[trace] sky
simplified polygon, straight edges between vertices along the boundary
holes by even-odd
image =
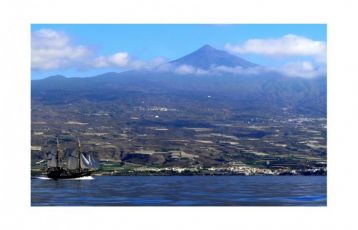
[[[326,72],[326,24],[237,24],[233,25],[221,24],[111,24],[31,24],[31,79],[39,79],[58,74],[68,77],[86,77],[108,72],[120,72],[131,69],[150,69],[172,60],[179,58],[198,49],[206,44],[218,49],[223,50],[262,66],[279,71],[294,77],[314,77]]]

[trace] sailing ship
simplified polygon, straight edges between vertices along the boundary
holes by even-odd
[[[94,163],[89,154],[87,157],[81,151],[81,145],[78,137],[77,140],[77,148],[68,156],[66,162],[66,158],[60,157],[60,152],[59,141],[57,137],[56,150],[51,152],[50,157],[46,160],[48,160],[47,165],[47,174],[48,178],[57,179],[64,179],[77,178],[91,175],[92,172],[94,172]]]

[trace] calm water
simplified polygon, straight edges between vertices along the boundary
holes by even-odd
[[[91,177],[79,180],[60,180],[56,181],[39,177],[31,179],[32,189],[31,198],[32,206],[325,206],[327,202],[326,189],[326,177],[322,176],[228,176],[129,176],[102,176],[100,177]]]

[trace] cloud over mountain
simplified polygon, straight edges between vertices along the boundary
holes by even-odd
[[[127,67],[129,60],[129,54],[126,52],[119,52],[109,56],[100,56],[94,59],[93,63],[93,67],[98,68],[106,67],[111,66]]]
[[[153,68],[166,62],[167,60],[163,58],[159,57],[153,59],[149,61],[145,61],[138,59],[133,58],[126,52],[119,52],[112,55],[106,56],[100,56],[96,58],[92,61],[91,66],[95,68],[101,68],[112,67],[127,68],[135,70],[146,70],[153,69]]]
[[[321,66],[317,66],[310,62],[306,61],[301,61],[303,62],[294,62],[288,63],[282,67],[281,67],[279,71],[283,74],[287,76],[295,77],[312,78],[326,74],[326,70],[325,68]]]
[[[290,62],[280,67],[273,68],[260,66],[245,68],[239,66],[235,67],[223,66],[225,65],[217,66],[213,66],[207,69],[204,69],[189,65],[181,65],[177,66],[170,64],[165,64],[160,66],[156,68],[151,69],[152,71],[171,73],[182,75],[203,76],[217,76],[228,75],[255,76],[259,75],[272,74],[278,74],[290,77],[312,78],[325,75],[327,70],[324,67],[316,65],[310,62],[306,61],[301,62]]]
[[[230,52],[236,54],[249,54],[247,53],[255,54],[271,56],[312,56],[316,57],[320,59],[325,58],[326,54],[326,43],[322,41],[317,41],[301,36],[292,34],[288,34],[282,37],[274,39],[250,39],[246,41],[240,45],[235,45],[228,43],[225,45],[225,49]]]
[[[188,55],[155,68],[153,70],[161,72],[169,72],[181,75],[191,75],[198,76],[211,75],[215,76],[231,74],[232,75],[247,75],[245,76],[272,74],[279,74],[291,77],[296,77],[311,78],[324,75],[325,73],[325,66],[318,65],[309,61],[299,61],[289,62],[279,67],[267,67],[254,64],[236,56],[229,54],[224,51],[218,50],[208,45],[206,45]]]
[[[64,32],[51,29],[43,29],[32,32],[31,51],[31,62],[32,70],[38,70],[42,71],[51,70],[60,70],[72,68],[77,69],[89,69],[112,68],[120,70],[141,70],[174,73],[174,74],[199,76],[208,75],[222,75],[226,74],[249,75],[256,75],[276,72],[287,76],[296,77],[311,78],[325,74],[326,68],[325,64],[326,54],[326,43],[321,41],[316,41],[297,35],[289,34],[277,39],[250,39],[240,45],[232,45],[228,43],[224,46],[228,52],[216,49],[209,45],[205,45],[193,52],[178,59],[169,62],[164,58],[159,57],[148,61],[142,60],[131,56],[128,52],[124,51],[115,52],[108,55],[100,55],[93,49],[87,45],[77,44],[73,40],[69,35]],[[252,54],[268,56],[291,56],[314,57],[315,61],[309,60],[291,60],[280,67],[263,67],[232,54]]]

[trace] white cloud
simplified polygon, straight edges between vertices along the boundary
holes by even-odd
[[[307,61],[302,61],[304,62],[295,62],[289,63],[285,65],[281,68],[278,71],[287,76],[294,77],[312,78],[326,74],[326,68],[323,66],[316,66],[312,63]]]
[[[167,62],[166,58],[158,57],[149,61],[145,61],[136,59],[131,59],[128,64],[128,65],[131,69],[140,70],[151,70]]]
[[[162,57],[158,57],[153,59],[148,63],[152,66],[158,66],[168,62],[168,60]]]
[[[233,67],[225,66],[216,66],[211,68],[210,69],[210,73],[218,75],[227,74],[241,75],[250,76],[264,74],[277,71],[275,69],[259,66],[252,67],[246,68],[244,68],[240,66]]]
[[[100,56],[94,59],[93,64],[92,62],[91,66],[97,68],[101,68],[113,66],[118,67],[127,67],[129,62],[129,56],[127,52],[119,52],[109,56]]]
[[[111,63],[116,66],[123,67],[129,66],[128,65],[129,61],[129,57],[128,53],[124,52],[118,52],[120,53],[116,53],[110,56],[109,59],[110,63]]]
[[[211,74],[228,74],[226,73],[232,74],[249,76],[258,75],[264,75],[270,73],[278,73],[288,77],[314,78],[315,77],[322,76],[326,74],[326,67],[322,65],[316,65],[310,62],[306,61],[300,62],[291,62],[284,65],[280,67],[275,68],[271,68],[259,66],[248,68],[237,67],[219,66],[210,69]]]
[[[100,57],[95,58],[92,64],[93,67],[96,68],[104,68],[109,66],[109,65],[107,57],[100,56]]]
[[[180,65],[180,66],[175,68],[174,71],[175,73],[180,74],[194,74],[196,70],[195,68],[189,65]]]
[[[205,76],[218,76],[227,74],[234,75],[249,76],[260,75],[264,76],[270,73],[283,75],[289,77],[293,77],[312,78],[325,75],[326,73],[326,67],[323,65],[316,65],[310,62],[306,61],[300,62],[291,62],[284,65],[280,67],[274,68],[270,68],[261,66],[257,66],[248,68],[243,68],[239,66],[235,67],[223,66],[213,66],[207,70],[188,65],[179,65],[167,64],[161,65],[154,69],[155,71],[173,73],[182,75]]]
[[[131,58],[128,52],[119,52],[106,56],[96,56],[88,46],[73,44],[70,37],[66,34],[52,29],[43,29],[32,32],[31,51],[31,66],[33,70],[45,70],[67,68],[99,68],[114,67],[140,70],[147,69],[151,69],[167,61],[163,58],[154,58],[153,60],[147,61]]]
[[[206,70],[199,68],[194,67],[190,65],[180,65],[164,64],[155,69],[156,71],[161,72],[171,72],[182,75],[196,75],[194,76],[208,75],[213,74],[209,71],[211,70]]]
[[[327,51],[326,42],[313,40],[305,37],[292,34],[287,34],[287,35],[274,39],[250,39],[239,45],[226,44],[225,49],[230,52],[236,54],[253,54],[264,55],[272,57],[273,56],[312,57],[309,59],[317,63],[315,64],[310,61],[297,61],[288,63],[278,68],[273,68],[249,69],[254,72],[271,71],[278,72],[287,76],[310,78],[326,74],[326,55]],[[230,69],[234,72],[239,73],[240,69]]]
[[[266,73],[272,71],[268,68],[257,66],[248,68],[244,68],[240,66],[233,67],[225,66],[215,66],[215,67],[210,68],[211,72],[220,74],[227,73],[232,74],[251,75],[256,75]]]
[[[161,65],[154,69],[155,71],[160,72],[166,72],[178,74],[183,75],[192,75],[196,76],[211,75],[233,74],[248,75],[254,75],[266,72],[269,70],[267,68],[261,67],[243,68],[239,66],[235,67],[223,66],[213,66],[208,69],[203,69],[199,68],[189,65],[178,65],[167,63],[162,65]]]
[[[42,29],[32,33],[32,41],[31,45],[32,51],[31,58],[32,69],[37,70],[44,70],[66,68],[102,68],[111,67],[123,69],[148,70],[154,70],[160,72],[170,72],[183,75],[193,75],[197,76],[208,75],[236,74],[243,75],[255,75],[274,72],[283,74],[287,76],[296,77],[312,78],[326,73],[325,61],[326,53],[326,43],[319,41],[314,41],[301,36],[293,35],[287,35],[277,39],[252,39],[247,41],[241,46],[226,45],[226,49],[234,53],[252,53],[270,55],[291,55],[312,56],[316,57],[315,61],[322,64],[316,65],[308,61],[290,62],[279,68],[267,68],[258,66],[250,68],[219,66],[213,66],[208,69],[197,68],[189,65],[175,65],[168,63],[166,59],[162,58],[155,58],[149,61],[145,61],[131,57],[128,52],[119,52],[106,56],[96,56],[89,47],[83,45],[73,44],[70,37],[65,33],[50,29]]]
[[[248,53],[265,55],[272,56],[311,56],[319,58],[317,59],[325,60],[326,52],[326,43],[323,41],[316,41],[305,37],[292,34],[288,34],[276,39],[250,39],[245,42],[241,45],[233,45],[229,43],[225,44],[225,49],[230,52],[236,54],[244,54]]]
[[[31,50],[31,63],[32,69],[38,70],[42,70],[55,69],[74,66],[82,62],[90,56],[91,56],[91,51],[88,47],[81,45],[75,45],[71,44],[70,38],[66,34],[50,29],[42,29],[32,33]]]
[[[173,65],[169,63],[165,63],[160,65],[157,66],[157,68],[156,66],[154,70],[158,72],[171,72],[175,69],[175,65]]]
[[[145,61],[137,59],[131,58],[127,52],[119,52],[117,53],[112,55],[106,56],[101,56],[96,58],[91,65],[91,66],[96,68],[113,67],[117,67],[128,68],[136,70],[149,70],[154,68],[166,62],[166,59],[160,57],[156,58],[155,58],[149,61]]]

